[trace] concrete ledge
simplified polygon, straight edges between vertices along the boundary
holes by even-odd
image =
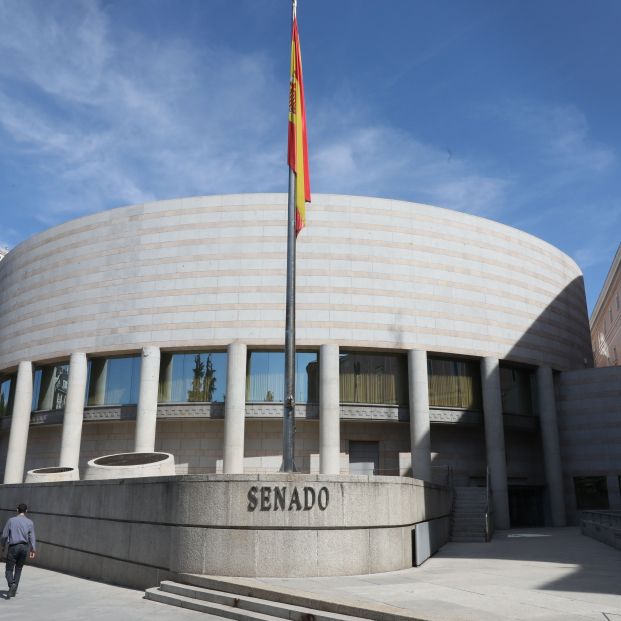
[[[308,576],[364,574],[402,569],[413,565],[412,534],[418,524],[449,515],[451,495],[445,487],[413,479],[394,477],[273,474],[269,475],[209,475],[157,477],[7,485],[0,486],[0,519],[10,517],[14,506],[26,497],[41,541],[38,559],[42,566],[86,576],[144,588],[155,585],[168,572],[242,576]]]
[[[580,528],[583,535],[593,538],[617,549],[621,550],[621,511],[617,512],[609,511],[582,511],[580,514]]]

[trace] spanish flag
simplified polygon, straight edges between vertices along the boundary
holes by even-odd
[[[296,217],[295,228],[296,236],[305,225],[306,218],[305,213],[305,203],[311,201],[308,159],[308,152],[304,95],[301,56],[297,22],[294,2],[292,30],[290,86],[288,136],[288,165],[295,174],[295,195]]]

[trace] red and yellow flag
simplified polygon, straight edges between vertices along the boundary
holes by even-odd
[[[292,32],[290,90],[288,136],[288,164],[295,174],[295,194],[296,216],[295,228],[296,236],[305,225],[306,218],[305,211],[305,203],[311,201],[308,159],[308,152],[304,95],[301,55],[296,15],[294,8]]]

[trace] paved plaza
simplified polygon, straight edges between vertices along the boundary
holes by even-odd
[[[621,552],[583,536],[575,528],[514,530],[498,533],[491,543],[449,543],[422,567],[384,574],[347,577],[292,579],[262,579],[261,583],[283,588],[317,593],[326,598],[390,605],[431,621],[501,621],[505,620],[574,621],[586,620],[621,621]],[[142,592],[103,584],[29,566],[25,570],[18,598],[0,601],[0,617],[12,620],[115,620],[201,619],[208,621],[215,618],[201,613],[183,610],[144,600]],[[6,590],[1,589],[0,597],[6,598]]]

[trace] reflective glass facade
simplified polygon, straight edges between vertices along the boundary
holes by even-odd
[[[520,367],[514,367],[507,365],[500,365],[500,374],[502,402],[503,413],[515,415],[534,415],[538,413],[536,399],[536,378],[535,374],[531,369]]]
[[[252,351],[248,353],[247,368],[246,398],[247,402],[284,402],[284,351]],[[295,399],[297,403],[317,403],[319,394],[319,381],[318,358],[317,352],[296,352],[296,358]]]
[[[429,405],[437,407],[446,407],[459,409],[482,410],[482,405],[480,370],[480,365],[478,361],[463,359],[455,359],[429,356],[428,361]]]
[[[227,376],[227,352],[194,352],[192,353],[162,353],[160,377],[159,402],[165,403],[212,402],[221,402],[225,399]]]
[[[378,404],[391,405],[408,405],[408,395],[407,358],[405,354],[381,354],[362,352],[342,352],[340,356],[340,402],[345,403]]]
[[[12,389],[14,379],[11,377],[0,378],[0,416],[7,416],[11,415],[13,398]]]
[[[65,405],[68,386],[69,370],[69,364],[61,364],[59,365],[52,365],[36,368],[34,374],[32,410],[59,410],[64,409]]]
[[[128,356],[126,357],[104,358],[94,358],[89,361],[87,396],[88,394],[87,405],[91,406],[98,405],[113,405],[136,404],[138,400],[140,378],[141,356]]]

